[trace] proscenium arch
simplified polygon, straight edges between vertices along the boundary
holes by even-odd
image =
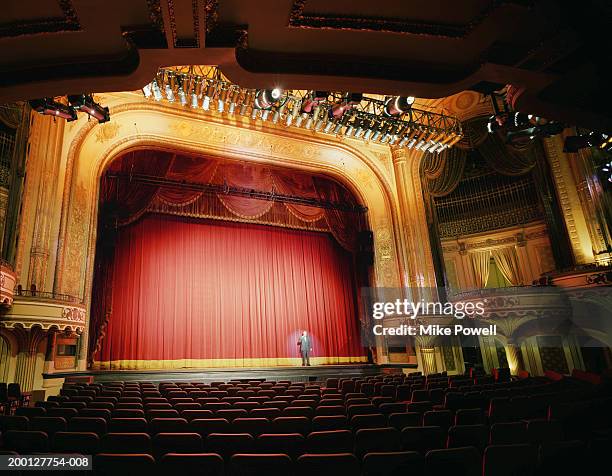
[[[237,160],[249,160],[268,165],[284,166],[325,174],[344,184],[369,209],[368,216],[369,224],[375,235],[375,259],[374,286],[402,287],[407,270],[402,268],[402,243],[396,194],[393,190],[393,172],[384,170],[373,155],[341,142],[325,141],[316,136],[270,127],[241,127],[228,121],[186,111],[144,102],[120,104],[112,108],[113,120],[105,125],[86,123],[72,134],[72,141],[66,153],[66,175],[59,236],[55,286],[55,291],[80,296],[88,306],[91,295],[97,226],[99,187],[102,172],[114,159],[130,150],[141,149],[156,149]]]

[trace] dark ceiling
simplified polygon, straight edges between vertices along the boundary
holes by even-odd
[[[334,89],[386,94],[408,94],[425,98],[444,97],[466,89],[488,92],[512,83],[518,92],[513,103],[517,109],[601,130],[612,128],[606,69],[611,60],[609,33],[612,5],[608,0],[555,1],[521,0],[333,0],[107,0],[99,3],[86,0],[5,0],[0,11],[0,102],[71,93],[131,90],[140,88],[152,78],[158,67],[185,64],[218,64],[230,79],[246,87],[264,87],[274,84],[294,89]]]

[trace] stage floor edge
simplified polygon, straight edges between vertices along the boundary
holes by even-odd
[[[192,368],[180,369],[101,371],[68,371],[43,374],[43,378],[47,379],[60,378],[74,378],[93,377],[94,382],[123,381],[147,381],[152,382],[175,381],[186,381],[201,382],[224,381],[243,379],[289,380],[293,382],[323,381],[330,377],[350,378],[371,376],[383,372],[401,372],[403,368],[409,371],[413,371],[418,367],[414,364],[385,364],[349,365],[325,365],[305,367],[300,366],[292,367],[215,368],[208,368],[196,369]]]

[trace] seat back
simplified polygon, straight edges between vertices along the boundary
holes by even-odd
[[[151,437],[146,433],[112,433],[112,432],[102,436],[100,448],[102,453],[125,454],[137,453],[142,454],[151,454]]]
[[[203,439],[199,433],[158,433],[152,438],[153,453],[158,460],[164,455],[168,453],[195,454],[203,452]]]
[[[478,450],[473,447],[464,447],[460,448],[430,450],[425,457],[428,476],[447,476],[451,474],[457,476],[480,476],[481,470],[481,456]]]
[[[306,454],[299,457],[295,466],[297,476],[353,476],[359,474],[360,468],[359,462],[353,453],[339,453],[337,454]]]
[[[352,452],[354,445],[353,433],[348,430],[333,430],[331,431],[321,431],[311,432],[306,439],[306,448],[308,453],[316,454],[339,453],[348,453]]]
[[[256,447],[258,452],[263,453],[277,453],[286,454],[295,459],[305,452],[306,439],[300,433],[289,433],[287,434],[263,434],[258,437],[256,441]]]
[[[285,476],[292,473],[293,463],[290,457],[285,454],[235,454],[230,458],[229,473],[230,476],[258,476],[262,475],[271,476]]]
[[[253,436],[247,433],[211,433],[206,439],[206,443],[205,443],[207,450],[218,454],[220,454],[227,462],[232,455],[240,453],[253,453],[255,446]]]
[[[363,429],[357,430],[355,437],[355,452],[357,456],[362,457],[366,454],[372,452],[392,452],[401,450],[401,433],[396,428],[390,427],[385,428]]]
[[[482,470],[482,476],[509,476],[513,475],[532,476],[536,474],[537,466],[537,452],[536,448],[528,444],[514,444],[512,445],[490,445],[485,449]]]
[[[131,476],[139,474],[151,474],[155,469],[155,461],[151,455],[147,454],[111,454],[101,453],[93,457],[93,465],[97,475],[108,476],[122,475]]]
[[[52,439],[51,450],[55,452],[66,453],[74,453],[86,455],[93,455],[99,453],[100,439],[96,433],[88,432],[65,432],[61,431],[55,433]]]
[[[363,462],[362,466],[363,472],[363,476],[394,476],[417,475],[425,473],[424,458],[418,452],[404,451],[396,452],[375,452],[367,453],[363,458]]]

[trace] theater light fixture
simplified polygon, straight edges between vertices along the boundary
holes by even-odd
[[[96,103],[91,94],[81,94],[79,95],[72,95],[68,96],[68,100],[75,111],[84,112],[88,114],[91,117],[95,118],[100,123],[108,122],[110,120],[109,107],[102,107],[100,104]]]
[[[592,131],[581,134],[572,136],[567,136],[565,139],[563,151],[569,153],[577,153],[580,149],[592,147],[598,148],[607,152],[612,152],[612,135],[593,131]]]
[[[602,172],[604,172],[606,176],[606,179],[607,181],[612,183],[612,162],[608,162],[601,168]]]
[[[396,147],[409,147],[432,153],[437,153],[457,143],[464,135],[459,120],[447,115],[415,108],[415,98],[410,96],[398,96],[386,97],[367,95],[357,92],[342,92],[311,90],[284,90],[278,87],[267,89],[248,89],[232,83],[215,66],[181,66],[172,68],[161,68],[151,83],[142,89],[145,98],[153,100],[188,104],[193,108],[220,115],[232,115],[237,112],[245,118],[265,121],[278,127],[296,127],[308,130],[315,134],[326,134]]]
[[[273,105],[279,101],[283,93],[282,89],[276,88],[268,90],[257,90],[255,97],[255,106],[259,109],[270,109]]]
[[[397,116],[405,113],[411,108],[415,101],[415,98],[411,96],[398,96],[394,97],[390,97],[385,100],[384,111],[385,115],[390,116]]]
[[[34,99],[30,101],[30,107],[41,115],[49,115],[62,118],[69,122],[76,120],[78,118],[76,110],[70,106],[57,101],[52,98]]]

